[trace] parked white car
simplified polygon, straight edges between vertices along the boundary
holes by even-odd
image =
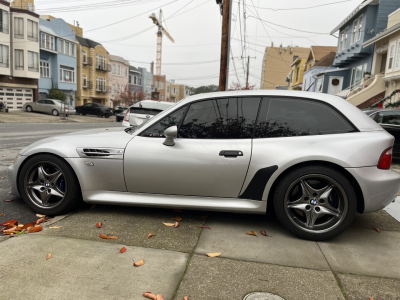
[[[122,122],[122,126],[127,127],[134,126],[138,126],[146,122],[153,117],[163,111],[175,104],[175,103],[159,101],[149,100],[142,100],[129,107],[125,114],[125,116]]]

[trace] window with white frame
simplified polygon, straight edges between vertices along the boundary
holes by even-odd
[[[8,34],[9,32],[9,12],[5,10],[0,9],[0,32],[2,32]]]
[[[28,19],[27,22],[27,32],[28,40],[34,41],[38,41],[38,23],[34,21]]]
[[[340,40],[339,51],[342,51],[346,49],[348,33],[348,27],[342,31],[340,35]]]
[[[87,64],[87,51],[85,50],[82,51],[83,55],[83,63],[86,64]]]
[[[359,41],[361,37],[362,25],[363,15],[360,16],[360,17],[355,20],[354,20],[353,24],[352,35],[352,44]]]
[[[397,48],[397,53],[395,66],[395,70],[399,70],[400,68],[400,38],[397,42],[398,47]]]
[[[62,82],[71,83],[75,83],[75,68],[69,66],[61,65],[60,66],[60,81]]]
[[[85,87],[86,89],[87,85],[87,76],[85,73],[83,76],[83,87]]]
[[[96,67],[97,69],[106,70],[106,57],[102,55],[98,54],[96,56]]]
[[[23,39],[24,37],[24,20],[23,18],[15,17],[14,20],[14,25],[13,23],[14,29],[14,37],[18,39]]]
[[[117,67],[117,75],[120,76],[121,74],[121,67],[119,64]]]
[[[96,91],[106,91],[106,79],[102,77],[96,77]]]
[[[40,61],[40,73],[41,77],[48,77],[49,79],[50,75],[50,63],[45,61]]]
[[[388,52],[388,58],[387,71],[391,71],[393,70],[394,60],[396,44],[395,42],[394,42],[390,44]]]
[[[112,74],[116,75],[116,65],[114,64],[112,64]]]
[[[323,90],[323,76],[322,76],[318,77],[318,78],[316,82],[316,86],[315,91],[318,92],[322,92]]]
[[[39,66],[38,53],[36,52],[28,51],[28,70],[34,72],[38,72],[39,70]]]
[[[4,67],[8,68],[9,66],[9,47],[5,45],[0,45],[0,67]]]
[[[41,35],[41,48],[42,48],[46,49],[55,51],[55,37],[48,34],[42,32]]]
[[[60,47],[59,52],[66,55],[75,57],[76,55],[76,45],[75,43],[64,40],[60,40]]]
[[[24,70],[24,52],[23,50],[15,49],[15,69],[18,70]]]

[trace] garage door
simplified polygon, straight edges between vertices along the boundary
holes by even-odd
[[[32,89],[28,89],[4,88],[0,87],[0,101],[3,101],[3,103],[6,103],[9,110],[13,110],[22,109],[24,104],[27,102],[32,102],[33,100],[33,91]]]

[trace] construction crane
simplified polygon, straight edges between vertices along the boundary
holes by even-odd
[[[164,33],[174,44],[174,40],[168,32],[162,25],[162,10],[160,9],[159,17],[158,20],[154,12],[149,18],[150,18],[152,19],[154,24],[158,26],[157,39],[157,51],[156,70],[156,75],[161,75],[161,71],[162,51],[162,40]]]

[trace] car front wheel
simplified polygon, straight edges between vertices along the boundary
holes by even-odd
[[[26,109],[27,112],[32,112],[33,111],[31,106],[27,106]]]
[[[78,204],[81,199],[81,193],[79,183],[71,167],[62,159],[52,155],[45,154],[41,154],[28,159],[21,169],[19,177],[19,185],[20,193],[24,201],[34,212],[47,215],[58,215],[66,213],[70,211]]]
[[[54,116],[58,116],[59,114],[58,110],[54,109],[52,112],[52,113]]]
[[[341,173],[335,169],[323,166],[307,166],[295,170],[288,174],[278,183],[274,196],[274,203],[276,215],[282,224],[293,233],[302,238],[312,240],[318,241],[330,239],[340,234],[350,225],[354,218],[356,213],[356,194],[349,180]]]

